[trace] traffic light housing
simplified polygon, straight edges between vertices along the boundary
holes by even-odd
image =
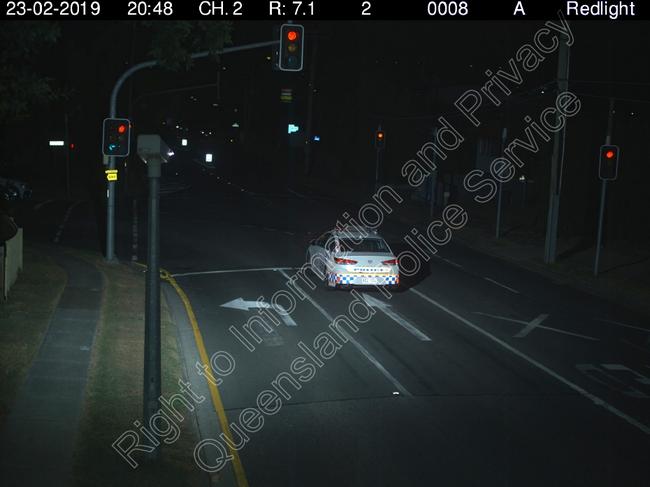
[[[130,149],[130,131],[131,125],[129,119],[109,118],[105,118],[103,124],[103,137],[102,142],[103,154],[108,156],[125,157],[129,155]]]
[[[599,160],[599,178],[605,181],[612,180],[616,180],[618,175],[618,169],[620,153],[619,147],[614,145],[604,145],[600,147]]]
[[[385,145],[385,138],[386,136],[384,131],[382,130],[377,130],[375,133],[375,147],[378,149],[383,149]]]
[[[296,24],[283,24],[280,28],[280,44],[279,51],[278,68],[283,71],[301,71],[303,68],[304,46],[304,26]]]

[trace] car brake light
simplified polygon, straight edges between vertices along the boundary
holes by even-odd
[[[398,260],[395,258],[381,262],[385,265],[396,265],[398,264]]]
[[[343,264],[348,265],[355,264],[358,262],[357,261],[349,259],[335,257],[334,259],[335,263],[339,264]]]

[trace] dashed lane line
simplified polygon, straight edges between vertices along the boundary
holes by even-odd
[[[650,435],[650,427],[644,424],[605,401],[599,397],[591,393],[529,356],[522,352],[465,318],[446,307],[434,299],[413,288],[409,290],[418,296],[456,319],[470,328],[522,359],[591,401],[596,405],[601,407],[610,413],[620,418],[641,431],[647,435]]]
[[[401,394],[407,396],[413,396],[374,356],[345,330],[341,328],[339,332],[346,337],[347,340],[387,379],[388,379]],[[334,319],[327,311],[310,296],[306,292],[302,291],[302,293],[311,304],[326,318],[328,322],[332,323]],[[290,280],[292,278],[282,269],[277,269],[286,279]],[[295,284],[294,282],[294,287],[299,287]]]
[[[517,290],[510,287],[488,277],[483,277],[483,279],[503,288],[511,292],[517,294],[521,294]]]

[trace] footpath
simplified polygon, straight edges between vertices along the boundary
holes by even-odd
[[[83,229],[93,227],[87,220],[88,204],[74,206],[61,240],[55,242],[49,237],[30,241],[29,235],[37,235],[36,228],[27,233],[23,269],[6,302],[0,304],[0,486],[40,486],[192,486],[207,485],[211,479],[196,467],[192,454],[198,437],[196,421],[190,419],[179,424],[179,440],[162,448],[161,458],[149,463],[140,454],[138,468],[131,468],[112,447],[113,442],[142,419],[144,327],[144,272],[133,264],[108,264],[98,251],[87,247],[92,237],[80,239]],[[166,397],[178,392],[178,380],[187,377],[177,329],[164,298],[161,313],[162,363],[162,393]],[[39,210],[52,212],[46,220],[63,219],[68,204],[53,202]],[[44,235],[56,229],[44,226],[37,224]]]

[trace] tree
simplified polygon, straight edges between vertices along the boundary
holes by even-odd
[[[218,51],[231,42],[232,23],[220,21],[167,21],[165,22],[148,22],[144,23],[150,30],[152,36],[150,54],[165,68],[175,71],[182,69],[188,70],[194,62],[190,57],[192,53],[207,50],[218,60]]]
[[[29,116],[33,106],[55,99],[58,95],[53,86],[53,80],[39,73],[37,64],[40,55],[46,48],[55,44],[59,38],[60,32],[59,25],[51,22],[33,21],[6,22],[0,31],[0,121],[4,122],[23,119]]]

